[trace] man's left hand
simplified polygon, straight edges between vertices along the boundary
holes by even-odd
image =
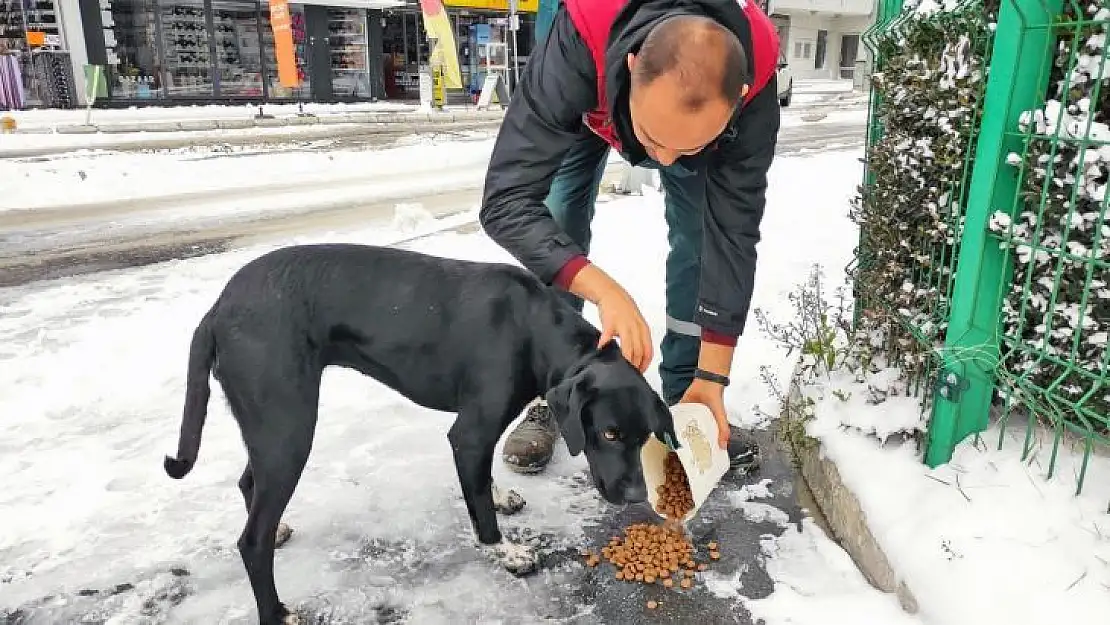
[[[722,449],[726,449],[730,435],[730,430],[724,403],[724,386],[701,379],[694,379],[679,403],[700,403],[709,408],[718,424],[719,444]]]

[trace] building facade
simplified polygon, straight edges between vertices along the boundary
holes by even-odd
[[[418,98],[418,69],[428,62],[429,50],[418,0],[305,0],[287,3],[298,86],[281,85],[269,0],[0,0],[0,108],[79,106],[86,103],[86,92],[95,92],[97,106],[167,105],[196,103],[317,102],[353,102],[385,99],[410,100]],[[506,72],[514,59],[522,65],[531,49],[537,0],[516,0],[517,20],[510,20],[509,0],[443,0],[456,36],[465,89],[455,99],[471,99],[491,67]],[[103,69],[103,82],[93,85],[94,65]]]
[[[779,28],[783,55],[790,66],[795,79],[854,79],[857,60],[865,60],[866,53],[860,37],[874,20],[875,0],[770,0],[768,12]]]

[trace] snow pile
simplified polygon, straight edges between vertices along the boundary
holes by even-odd
[[[795,291],[796,319],[777,323],[768,314],[758,317],[763,331],[779,342],[801,350],[794,395],[781,394],[784,433],[794,446],[820,444],[820,453],[835,463],[846,488],[859,498],[866,524],[919,605],[922,622],[943,624],[1022,625],[1101,622],[1110,610],[1110,496],[1110,458],[1096,455],[1089,459],[1087,487],[1081,497],[1074,494],[1075,480],[1084,463],[1083,441],[1067,440],[1054,450],[1052,430],[1033,429],[1029,457],[1022,459],[1024,427],[1003,433],[996,427],[959,445],[951,462],[932,471],[922,463],[921,446],[926,427],[917,391],[872,337],[853,333],[851,305],[846,301],[829,302],[816,272]],[[1054,457],[1055,476],[1046,477]]]
[[[1003,239],[1003,249],[1013,249],[1014,278],[1003,304],[1006,367],[1010,376],[1022,376],[1008,396],[1011,401],[1025,403],[1042,416],[1079,422],[1093,422],[1094,432],[1110,437],[1110,385],[1099,386],[1098,378],[1110,376],[1110,214],[1106,206],[1110,161],[1110,65],[1106,59],[1108,7],[1067,3],[1063,20],[1077,20],[1076,10],[1086,10],[1086,18],[1097,22],[1082,28],[1061,28],[1045,106],[1022,114],[1018,130],[1034,133],[1026,155],[1010,154],[1008,164],[1026,169],[1017,217],[1001,211],[992,216],[991,229]],[[1054,396],[1080,405],[1079,410],[1045,403],[1041,390],[1051,388]],[[1047,353],[1053,361],[1038,356]]]
[[[1053,435],[1042,431],[1033,442],[1035,450],[1025,463],[1019,458],[1025,430],[1006,433],[1002,451],[995,450],[1000,431],[991,428],[980,441],[968,440],[959,445],[951,462],[932,471],[923,465],[913,440],[881,443],[849,426],[868,422],[880,425],[893,419],[912,423],[920,412],[915,401],[904,396],[873,404],[868,398],[877,376],[869,375],[862,381],[843,373],[803,391],[815,402],[812,421],[807,424],[808,433],[821,441],[824,453],[835,462],[846,485],[859,499],[870,529],[919,603],[924,623],[976,623],[982,625],[1036,625],[1103,622],[1110,611],[1110,517],[1105,506],[1110,497],[1110,458],[1095,456],[1088,471],[1101,478],[1088,480],[1083,496],[1074,497],[1074,478],[1082,461],[1082,444],[1061,447],[1056,478],[1044,479]]]

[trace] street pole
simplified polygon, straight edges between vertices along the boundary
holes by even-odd
[[[509,22],[509,26],[512,34],[513,56],[513,91],[516,87],[519,82],[519,66],[518,43],[517,33],[519,25],[518,4],[518,0],[509,0],[509,7],[510,11]]]

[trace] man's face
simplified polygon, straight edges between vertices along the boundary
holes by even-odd
[[[694,113],[687,111],[681,102],[682,86],[677,77],[677,71],[659,77],[647,85],[637,85],[634,81],[630,91],[630,114],[635,135],[650,157],[661,165],[669,166],[682,156],[697,154],[715,140],[724,130],[734,110],[724,98],[715,98],[708,102],[698,111]],[[635,66],[635,56],[630,54],[627,59],[630,70]]]

